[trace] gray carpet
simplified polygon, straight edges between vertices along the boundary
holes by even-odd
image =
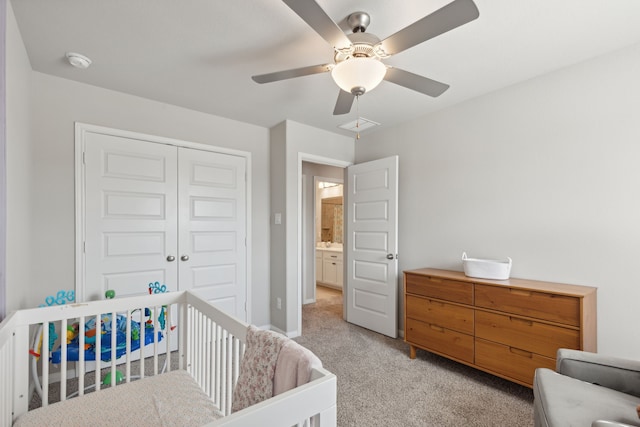
[[[303,307],[303,335],[295,340],[313,351],[322,361],[325,368],[337,375],[338,383],[338,426],[359,426],[533,426],[533,394],[530,389],[501,379],[439,356],[419,350],[416,359],[410,360],[408,345],[401,339],[392,339],[348,323],[342,320],[342,298],[339,294]]]

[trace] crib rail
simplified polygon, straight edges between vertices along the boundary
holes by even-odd
[[[211,399],[220,411],[225,416],[230,414],[233,388],[239,375],[239,364],[245,350],[246,332],[248,324],[229,317],[219,315],[219,311],[201,299],[192,294],[188,294],[187,299],[188,305],[185,322],[189,325],[184,336],[186,340],[186,369],[196,380],[203,390]]]
[[[53,390],[63,400],[82,394],[87,390],[98,392],[115,384],[104,381],[107,374],[115,381],[122,374],[123,382],[177,368],[188,371],[225,417],[207,426],[300,425],[313,418],[317,427],[336,426],[336,377],[324,369],[314,370],[312,382],[231,415],[233,388],[238,378],[240,362],[245,350],[247,324],[225,314],[197,296],[187,291],[16,311],[8,316],[0,325],[0,398],[0,426],[10,426],[17,417],[28,411],[31,398],[30,385],[36,394],[41,389],[41,406],[52,404],[49,397]],[[80,351],[77,361],[67,360],[71,344],[67,344],[65,332],[76,325],[83,332],[87,323],[94,321],[98,326],[105,316],[110,317],[110,329],[122,332],[125,337],[124,353],[116,352],[123,344],[112,332],[110,343],[95,339],[95,355],[108,354],[107,361],[86,360],[85,351]],[[56,364],[46,363],[53,355],[48,346],[50,329],[60,335],[53,349],[60,348],[60,361]],[[149,327],[140,327],[139,336],[140,350],[132,349],[132,335],[135,328],[131,321],[149,322]],[[152,313],[164,313],[164,329],[158,315],[144,316],[145,309],[150,309]],[[84,348],[90,339],[83,334],[79,334],[79,348]],[[38,349],[34,337],[40,328],[43,345]],[[126,327],[118,323],[118,316],[124,316]],[[38,363],[31,353],[39,353]]]

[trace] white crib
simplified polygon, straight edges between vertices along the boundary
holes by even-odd
[[[97,393],[110,390],[110,386],[101,385],[105,371],[114,379],[121,375],[123,379],[112,392],[126,386],[145,383],[144,377],[160,375],[164,369],[170,371],[173,365],[189,374],[223,417],[205,424],[209,426],[283,426],[302,425],[313,419],[314,426],[327,427],[336,425],[336,376],[324,369],[314,367],[310,382],[231,414],[233,389],[239,374],[240,361],[244,352],[248,325],[224,313],[189,291],[177,292],[22,310],[11,313],[0,325],[0,426],[11,426],[16,419],[29,411],[31,396],[30,389],[41,387],[42,412],[59,404],[49,404],[49,389],[56,386],[63,404],[70,405],[77,397],[68,397],[67,379],[76,378],[78,395],[92,398],[85,390]],[[161,329],[158,316],[149,316],[149,326],[140,328],[140,344],[145,342],[145,334],[152,334],[151,342],[139,350],[131,351],[131,321],[126,322],[126,349],[123,355],[116,354],[116,348],[123,344],[116,341],[116,334],[111,334],[110,361],[101,363],[101,369],[95,369],[96,363],[84,360],[85,351],[79,351],[79,361],[67,361],[67,341],[64,336],[54,346],[62,357],[59,364],[41,363],[50,360],[49,341],[49,323],[54,324],[54,330],[67,332],[67,327],[77,323],[83,332],[85,323],[94,318],[98,325],[103,314],[110,314],[113,320],[112,329],[116,329],[116,318],[123,315],[130,319],[137,315],[142,324],[147,319],[139,317],[147,307],[153,313],[159,313],[165,308],[165,330]],[[38,366],[32,366],[34,359],[31,338],[42,325],[42,342]],[[97,339],[95,343],[96,354],[102,354],[100,345],[108,346]],[[79,334],[79,347],[84,349],[86,344],[84,334]],[[85,385],[85,375],[94,378],[93,385]],[[160,361],[166,357],[173,359],[162,366]],[[134,412],[131,425],[136,425]],[[137,377],[143,377],[140,381],[130,381]],[[176,350],[167,353],[167,348]]]

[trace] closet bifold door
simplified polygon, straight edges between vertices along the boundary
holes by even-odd
[[[246,161],[244,157],[186,148],[181,147],[178,151],[178,221],[179,227],[178,240],[179,290],[192,290],[227,313],[244,320],[246,316],[244,304],[246,299]]]
[[[149,283],[159,282],[166,285],[169,290],[177,290],[178,272],[178,263],[167,260],[177,255],[177,147],[99,133],[87,132],[85,139],[84,163],[85,173],[85,201],[84,205],[85,227],[85,279],[84,300],[103,299],[106,289],[115,290],[118,297],[146,293]]]
[[[106,290],[114,290],[117,297],[147,294],[151,283],[167,291],[192,290],[227,313],[246,321],[247,274],[247,157],[200,149],[193,144],[181,146],[146,140],[133,134],[122,135],[88,131],[84,133],[83,163],[84,265],[83,284],[80,288],[81,300],[103,299]]]

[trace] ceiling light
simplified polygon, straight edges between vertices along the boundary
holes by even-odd
[[[383,63],[376,59],[368,57],[354,57],[338,63],[331,71],[332,76],[337,85],[343,90],[354,95],[359,96],[374,89],[384,78],[386,73],[387,68]]]
[[[78,53],[68,52],[66,55],[67,59],[71,65],[77,68],[84,69],[88,68],[92,62],[90,59],[85,56]]]

